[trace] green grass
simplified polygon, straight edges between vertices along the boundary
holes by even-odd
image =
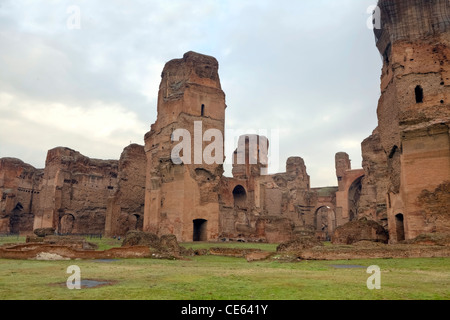
[[[305,261],[292,263],[269,261],[248,263],[245,259],[215,256],[198,256],[187,260],[170,261],[166,260],[140,259],[119,260],[110,262],[87,260],[57,261],[40,261],[0,260],[0,300],[28,299],[57,300],[79,299],[96,300],[144,299],[157,300],[337,300],[450,300],[450,258],[418,259],[385,259],[338,261]],[[81,279],[89,279],[113,281],[113,285],[90,289],[70,290],[65,286],[68,276],[66,270],[69,265],[78,265],[81,269]],[[366,273],[366,268],[371,265],[378,265],[381,269],[381,290],[367,290],[366,282],[370,275]],[[264,248],[273,250],[277,245],[225,243],[220,246]],[[332,264],[343,264],[360,265],[366,267],[358,269],[335,269]],[[219,246],[217,244],[196,243],[188,245],[195,249]],[[116,246],[116,242],[97,239],[105,247]]]
[[[0,236],[0,246],[4,245],[5,244],[25,243],[26,237],[22,236],[15,235],[13,236]]]

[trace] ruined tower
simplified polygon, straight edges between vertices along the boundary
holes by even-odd
[[[448,211],[450,200],[448,194],[450,179],[450,144],[449,140],[450,110],[450,2],[446,0],[380,0],[378,4],[381,15],[381,28],[375,29],[376,45],[383,58],[383,64],[381,80],[381,95],[377,109],[379,125],[378,129],[380,142],[385,154],[387,165],[386,207],[390,238],[392,242],[413,238],[422,233],[433,232],[450,232],[450,222]],[[428,201],[431,196],[434,201]]]
[[[218,71],[219,65],[215,58],[189,51],[182,58],[169,61],[164,68],[158,96],[158,116],[150,131],[145,136],[145,150],[147,159],[144,222],[144,230],[160,234],[175,234],[179,241],[204,241],[217,238],[219,231],[219,210],[218,191],[219,183],[223,173],[224,149],[225,95],[221,88]],[[174,152],[181,143],[183,147]],[[210,148],[213,144],[217,148]]]

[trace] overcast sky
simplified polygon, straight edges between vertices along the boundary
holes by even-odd
[[[226,113],[226,129],[253,131],[267,130],[270,141],[272,130],[279,130],[279,172],[284,172],[286,159],[291,155],[304,158],[313,187],[337,185],[333,158],[340,150],[349,153],[353,168],[361,168],[361,143],[377,126],[376,109],[380,92],[381,59],[375,46],[373,32],[367,28],[368,6],[376,4],[376,0],[169,0],[70,0],[0,0],[0,157],[16,157],[38,168],[44,168],[47,150],[60,146],[72,148],[91,158],[118,159],[123,149],[131,142],[144,145],[143,137],[156,119],[156,101],[162,68],[167,61],[181,57],[190,50],[216,57],[220,66],[219,72],[228,107]],[[77,29],[76,11],[71,6],[79,8],[81,29]]]

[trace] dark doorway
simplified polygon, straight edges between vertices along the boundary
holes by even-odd
[[[396,225],[396,229],[397,241],[404,241],[405,239],[404,219],[404,218],[403,214],[397,214],[395,217]]]
[[[22,212],[23,210],[23,205],[19,202],[14,209],[11,214],[9,223],[10,225],[10,233],[15,234],[19,234],[21,228],[20,228]]]
[[[136,220],[135,226],[135,230],[143,230],[143,220],[140,215],[136,214],[134,214],[134,216]]]
[[[202,219],[198,219],[193,221],[194,226],[193,235],[193,240],[194,242],[199,241],[207,241],[207,220]]]
[[[420,86],[416,86],[415,91],[416,103],[423,103],[424,96],[423,92],[423,88]]]

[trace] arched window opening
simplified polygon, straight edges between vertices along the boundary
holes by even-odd
[[[404,241],[405,239],[404,219],[404,218],[403,214],[398,214],[395,216],[396,226],[396,231],[397,241]]]
[[[245,189],[243,186],[239,185],[235,187],[233,191],[234,205],[236,207],[245,207],[247,198],[247,194]]]
[[[205,106],[206,105],[202,104],[201,109],[201,115],[202,117],[205,116]]]
[[[135,230],[142,230],[143,228],[143,220],[141,216],[137,214],[134,214],[134,216],[136,220],[135,226]]]
[[[416,85],[415,91],[416,103],[423,103],[424,96],[423,92],[423,88],[419,85],[417,87]]]
[[[361,176],[354,181],[350,187],[348,191],[348,209],[349,221],[352,221],[358,218],[358,213],[359,203],[361,195],[362,185],[362,178],[365,176]]]

